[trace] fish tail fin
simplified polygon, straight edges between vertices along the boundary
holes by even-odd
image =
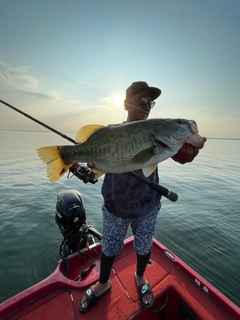
[[[56,181],[62,177],[65,173],[72,165],[73,164],[66,164],[63,160],[60,152],[63,147],[64,146],[51,146],[47,147],[43,147],[39,148],[36,150],[39,157],[47,166],[46,170],[47,176],[49,181],[52,182]]]

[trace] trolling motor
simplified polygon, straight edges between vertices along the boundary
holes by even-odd
[[[61,257],[67,258],[71,254],[78,252],[83,249],[88,247],[90,245],[95,243],[95,238],[101,241],[102,236],[97,230],[87,223],[86,218],[86,214],[82,197],[80,193],[76,190],[67,190],[59,193],[57,197],[56,209],[55,216],[55,221],[58,225],[61,232],[64,238],[60,246],[59,252]]]
[[[59,193],[57,197],[56,209],[55,214],[55,221],[58,225],[61,232],[63,236],[63,240],[60,246],[59,251],[60,256],[63,261],[65,266],[64,275],[68,277],[70,267],[68,259],[70,255],[78,253],[84,255],[90,259],[90,265],[79,274],[79,276],[73,280],[78,281],[85,277],[95,265],[92,256],[83,251],[91,245],[96,243],[95,238],[101,241],[102,235],[97,230],[87,223],[86,218],[86,214],[82,197],[80,193],[76,190],[67,190]]]

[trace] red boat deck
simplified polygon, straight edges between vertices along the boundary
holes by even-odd
[[[240,309],[196,273],[183,262],[157,241],[154,242],[151,258],[154,262],[147,267],[146,277],[152,286],[155,299],[153,310],[160,309],[168,299],[165,308],[156,314],[149,313],[149,311],[141,308],[134,278],[136,255],[132,249],[132,238],[126,241],[125,248],[115,261],[111,275],[112,291],[104,297],[87,313],[80,313],[77,306],[86,288],[97,281],[99,272],[99,258],[101,249],[100,245],[94,247],[92,253],[96,262],[96,266],[84,281],[73,281],[89,263],[88,259],[79,255],[75,256],[71,261],[69,279],[63,276],[61,271],[62,265],[48,278],[37,285],[4,302],[0,308],[0,319],[16,320],[44,319],[55,320],[61,319],[114,320],[128,319],[189,320],[211,320],[240,319]]]

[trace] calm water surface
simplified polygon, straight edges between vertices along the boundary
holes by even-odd
[[[213,140],[209,139],[204,148],[194,162],[183,166],[176,163],[170,159],[160,164],[159,169],[161,184],[178,193],[179,197],[178,201],[173,203],[164,198],[159,216],[155,237],[181,258],[240,307],[240,281],[239,277],[240,259],[240,140]],[[102,183],[102,179],[94,185],[84,184],[75,177],[69,179],[65,177],[55,183],[51,184],[47,181],[45,173],[45,166],[37,157],[35,149],[43,145],[60,144],[70,144],[52,133],[30,132],[18,132],[0,131],[0,184],[1,188],[0,207],[0,239],[1,253],[0,276],[0,302],[35,284],[49,275],[56,268],[58,260],[58,248],[62,239],[60,232],[54,220],[55,216],[55,205],[58,192],[69,189],[77,189],[82,193],[86,209],[88,222],[92,224],[101,232],[101,211],[102,199],[100,191]]]

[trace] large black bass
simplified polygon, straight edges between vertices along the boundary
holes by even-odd
[[[204,145],[204,140],[198,133],[197,123],[193,120],[179,119],[160,119],[158,118],[125,123],[115,126],[89,125],[82,127],[78,132],[76,136],[76,140],[80,144],[69,146],[56,146],[42,147],[37,150],[38,156],[47,166],[46,170],[49,181],[53,182],[61,178],[72,165],[77,162],[90,162],[94,164],[94,170],[96,179],[105,173],[121,173],[138,170],[142,168],[145,176],[149,176],[155,169],[158,163],[175,155],[185,142],[201,149]]]

